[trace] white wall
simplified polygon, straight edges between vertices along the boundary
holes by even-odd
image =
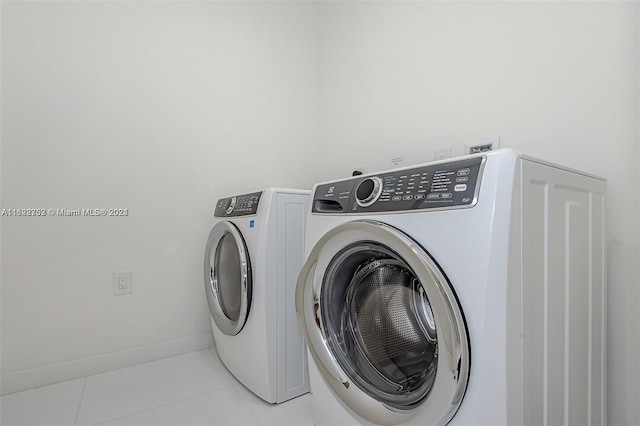
[[[96,368],[133,360],[132,351],[142,358],[205,344],[209,335],[208,315],[201,288],[202,250],[211,221],[211,206],[217,197],[271,185],[309,187],[313,182],[348,175],[355,166],[386,169],[391,155],[404,154],[408,164],[431,160],[435,149],[450,147],[459,155],[464,143],[499,136],[503,145],[609,178],[609,423],[637,425],[640,375],[636,356],[640,348],[638,216],[639,152],[639,12],[637,2],[327,2],[323,3],[125,2],[2,2],[2,83],[1,208],[48,208],[125,207],[131,212],[128,218],[2,218],[1,360],[2,386],[59,369],[61,363]],[[134,270],[133,295],[111,296],[111,272],[123,269]]]
[[[465,143],[500,136],[502,146],[510,146],[539,157],[608,177],[609,383],[609,418],[611,424],[639,424],[640,416],[638,411],[640,372],[638,365],[639,333],[638,231],[639,203],[636,185],[639,181],[638,92],[639,75],[638,2],[332,2],[323,6],[321,46],[322,52],[322,145],[328,167],[320,173],[327,179],[366,164],[372,170],[390,167],[388,161],[394,154],[405,154],[408,164],[432,160],[434,150],[452,146],[459,155]]]
[[[3,392],[49,381],[212,345],[212,340],[202,281],[203,255],[216,198],[270,186],[310,187],[313,181],[302,158],[313,158],[316,150],[318,55],[316,5],[309,3],[139,2],[2,2],[2,129],[1,208],[128,208],[129,217],[88,217],[2,218],[1,368]],[[125,296],[112,296],[112,271],[133,270],[133,294]]]

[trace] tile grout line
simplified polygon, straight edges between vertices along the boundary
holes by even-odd
[[[262,426],[263,424],[260,417],[256,411],[252,408],[247,399],[238,388],[243,388],[250,393],[256,398],[260,398],[256,396],[241,383],[239,381],[226,367],[220,359],[218,354],[213,352],[217,350],[214,346],[208,349],[209,354],[220,363],[220,365],[224,368],[224,372],[229,375],[232,380],[231,387],[241,400],[243,404],[259,426]]]
[[[205,392],[195,395],[174,401],[163,404],[158,406],[152,407],[124,415],[104,420],[97,423],[93,423],[92,426],[96,426],[104,424],[136,415],[151,411],[176,404],[180,403],[206,395],[225,390],[223,388],[212,391]]]
[[[86,387],[87,377],[86,375],[83,379],[83,384],[79,402],[76,414],[74,421],[74,425],[77,425],[78,420],[80,411],[81,409],[82,403],[84,396],[85,389]]]
[[[147,412],[166,407],[192,399],[200,397],[227,389],[229,384],[226,386],[222,384],[220,388],[205,391],[179,399],[165,402],[163,404],[146,408],[137,410],[132,412],[105,419],[98,420],[97,422],[91,424],[92,426],[101,425],[114,421]],[[207,353],[207,356],[214,358],[214,356],[208,349],[210,348],[207,348],[185,354],[178,355],[174,357],[164,358],[166,359],[179,357],[189,355],[194,353],[203,352]],[[133,368],[154,362],[152,361],[132,366],[126,368],[126,369]],[[221,372],[216,368],[216,374],[222,375],[229,374],[227,371]],[[87,376],[87,378],[95,376],[102,376],[113,372],[106,372],[91,376]],[[114,371],[123,370],[123,369],[114,370]],[[76,418],[76,426],[78,420]]]
[[[238,388],[238,386],[244,386],[240,383],[236,383],[232,384],[233,391],[238,395],[241,401],[255,420],[258,425],[262,426],[263,424],[257,413],[252,409],[251,405],[247,403],[249,401],[248,400],[242,393]],[[248,389],[246,390],[250,392]],[[256,396],[256,398],[260,398],[258,397]]]

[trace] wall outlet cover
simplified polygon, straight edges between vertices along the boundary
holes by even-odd
[[[132,271],[117,271],[113,273],[113,295],[123,295],[132,293]]]
[[[443,149],[437,150],[434,153],[434,160],[442,160],[447,159],[452,157],[452,149],[451,147]]]

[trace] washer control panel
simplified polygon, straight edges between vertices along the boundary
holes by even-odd
[[[360,177],[319,185],[315,190],[312,212],[325,214],[338,213],[374,213],[443,208],[460,208],[471,207],[476,204],[480,184],[482,167],[485,161],[485,157],[474,157],[443,163],[422,165],[418,167],[385,172],[375,175]]]
[[[257,212],[259,202],[262,192],[258,192],[234,196],[232,197],[222,198],[217,201],[214,213],[214,217],[234,217],[250,215],[255,215]]]

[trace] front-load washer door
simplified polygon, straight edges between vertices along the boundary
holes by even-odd
[[[380,222],[370,221],[353,221],[338,226],[321,238],[311,252],[299,276],[296,292],[296,308],[311,354],[325,380],[337,396],[360,416],[379,424],[394,424],[406,421],[420,411],[420,424],[446,424],[453,416],[461,403],[467,384],[470,365],[469,343],[465,322],[453,289],[436,263],[420,245],[401,231]]]
[[[252,291],[252,280],[250,260],[246,245],[239,230],[232,222],[223,221],[216,224],[211,231],[207,243],[205,252],[204,273],[205,290],[210,312],[213,319],[218,328],[225,334],[233,336],[241,331],[249,315]]]

